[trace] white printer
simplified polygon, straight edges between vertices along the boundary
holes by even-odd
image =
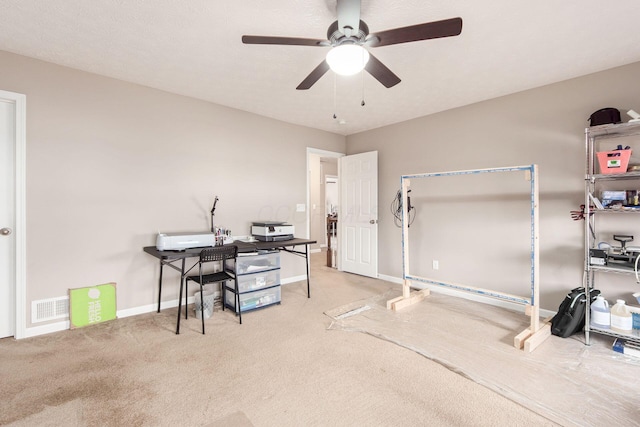
[[[205,247],[210,247],[215,246],[215,234],[210,232],[185,232],[181,233],[158,233],[156,241],[156,248],[159,250],[182,250],[190,248]]]
[[[251,233],[256,239],[262,241],[280,241],[289,240],[294,238],[294,226],[281,222],[268,221],[266,222],[252,222]]]

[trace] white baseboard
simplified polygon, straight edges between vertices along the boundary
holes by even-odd
[[[24,338],[28,338],[66,330],[70,329],[70,323],[69,319],[64,321],[26,328],[25,334]],[[157,311],[157,303],[116,311],[116,318],[123,318]],[[168,301],[163,301],[161,304],[161,309],[172,308],[178,306],[178,299]],[[188,298],[187,303],[191,305],[194,301],[194,296]]]
[[[481,295],[465,292],[440,286],[414,282],[413,287],[421,289],[427,288],[436,293],[457,297],[494,306],[496,306],[520,312],[524,312],[525,307],[520,304],[488,297]],[[70,320],[64,321],[26,328],[24,338],[28,338],[66,330],[70,329]],[[118,310],[116,314],[117,318],[124,318],[132,316],[154,312],[157,310],[157,303],[126,309]],[[300,275],[287,278],[281,280],[281,284],[284,285],[301,281],[306,281],[306,275]],[[401,278],[384,275],[378,275],[379,279],[402,285],[403,281]],[[168,301],[161,302],[161,310],[178,306],[178,299]],[[540,316],[545,318],[550,317],[556,314],[554,311],[540,309]],[[188,304],[194,303],[194,296],[188,298]]]
[[[66,330],[70,329],[70,320],[63,321],[39,326],[26,328],[24,336],[21,338],[28,338]]]
[[[395,277],[393,276],[389,276],[381,274],[378,274],[378,278],[386,281],[399,284],[403,284],[403,280],[400,278]]]
[[[64,321],[26,328],[24,338],[28,338],[71,329],[70,328],[70,320],[64,320]],[[157,303],[135,307],[116,311],[116,318],[124,318],[153,312],[157,311]],[[302,281],[306,281],[306,275],[300,275],[287,278],[281,280],[281,285]],[[161,302],[161,310],[169,308],[173,308],[178,306],[178,299],[167,301]],[[187,299],[188,304],[194,304],[194,297],[192,296]]]
[[[470,293],[445,287],[423,283],[412,282],[412,287],[419,289],[428,289],[433,292],[461,298],[494,306],[496,306],[524,313],[525,309],[524,305],[504,300],[497,299],[478,294]],[[394,283],[403,284],[403,280],[400,278],[384,275],[379,275],[380,279]],[[540,316],[544,318],[550,317],[556,314],[556,312],[548,310],[540,309]]]
[[[305,275],[301,275],[288,278],[284,279],[281,279],[281,284],[283,285],[300,281],[306,281],[307,278],[306,273]]]

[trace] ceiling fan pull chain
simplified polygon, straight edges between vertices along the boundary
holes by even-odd
[[[361,72],[362,80],[362,95],[361,106],[364,107],[365,105],[365,81],[364,68]]]
[[[333,118],[336,119],[337,119],[337,89],[336,78],[337,80],[335,73],[334,74],[334,111]]]

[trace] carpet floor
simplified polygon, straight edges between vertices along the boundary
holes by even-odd
[[[396,284],[339,272],[324,265],[325,253],[312,255],[312,279],[311,298],[307,298],[305,281],[282,286],[282,304],[244,314],[242,326],[231,311],[217,311],[206,321],[207,335],[201,334],[199,321],[192,316],[182,324],[181,335],[174,335],[177,309],[120,319],[84,328],[64,331],[22,340],[0,339],[0,424],[15,426],[164,426],[187,425],[212,426],[424,426],[553,426],[559,423],[488,386],[438,361],[431,360],[416,351],[372,335],[331,328],[335,322],[324,313],[353,302],[376,297],[399,288]]]

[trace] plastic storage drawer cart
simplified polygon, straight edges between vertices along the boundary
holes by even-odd
[[[236,272],[238,279],[238,292],[239,306],[236,306],[236,292],[231,281],[226,283],[225,288],[224,305],[233,310],[238,314],[275,304],[279,304],[281,300],[280,275],[280,255],[278,251],[253,255],[237,256],[235,265],[231,268]]]

